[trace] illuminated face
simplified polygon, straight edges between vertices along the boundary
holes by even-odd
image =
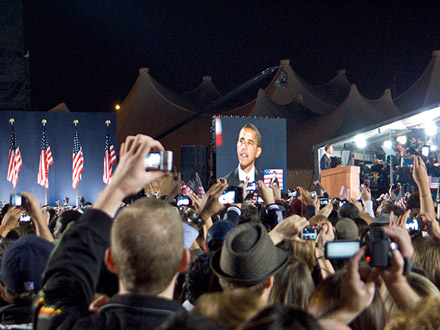
[[[333,148],[334,147],[330,146],[327,151],[327,153],[331,155],[333,152]]]
[[[237,153],[239,162],[241,169],[245,171],[245,172],[249,172],[253,166],[257,157],[261,156],[262,148],[257,146],[256,134],[252,129],[248,128],[243,128],[240,132],[238,141],[237,142]]]

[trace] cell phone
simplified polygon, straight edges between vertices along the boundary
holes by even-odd
[[[23,213],[22,215],[21,213],[20,220],[18,221],[23,222],[27,222],[31,221],[31,217],[25,213]]]
[[[182,206],[186,206],[190,205],[190,198],[187,196],[179,196],[178,200],[177,201],[177,205],[178,207]]]
[[[242,187],[233,186],[229,186],[231,187],[227,187],[223,193],[219,198],[219,202],[223,204],[227,204],[242,203],[243,201]]]
[[[415,216],[413,219],[407,219],[406,222],[406,229],[409,230],[415,231],[419,230],[419,224]]]
[[[347,201],[345,201],[341,200],[339,203],[339,207],[341,207],[346,204]]]
[[[249,182],[246,189],[248,191],[253,191],[257,190],[257,183],[255,182]]]
[[[10,197],[10,205],[13,206],[21,207],[22,205],[22,198],[20,194],[11,194]]]
[[[144,161],[144,167],[146,171],[172,171],[173,167],[173,152],[171,151],[162,151],[158,152],[150,152],[146,157]]]
[[[310,192],[310,195],[312,199],[315,199],[316,197],[316,193],[317,192],[314,191]]]
[[[334,242],[327,242],[325,245],[325,259],[347,259],[352,257],[360,248],[360,241],[336,241]]]
[[[321,207],[323,205],[327,205],[329,203],[329,199],[327,198],[320,198],[320,203]]]
[[[318,230],[315,225],[310,227],[307,227],[303,229],[302,234],[302,238],[305,240],[316,240],[318,234]]]

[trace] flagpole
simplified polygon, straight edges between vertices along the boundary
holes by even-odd
[[[78,207],[78,188],[76,188],[76,207]]]
[[[45,186],[45,203],[43,204],[47,205],[47,189]]]

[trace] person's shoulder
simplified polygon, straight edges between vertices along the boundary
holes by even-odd
[[[235,168],[235,169],[228,173],[225,177],[225,179],[232,178],[238,178],[238,167]]]

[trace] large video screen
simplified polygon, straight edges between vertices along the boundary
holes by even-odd
[[[286,155],[286,119],[272,118],[240,117],[226,117],[218,116],[214,121],[216,136],[216,172],[217,178],[227,178],[228,184],[234,186],[247,179],[251,182],[261,180],[268,184],[272,182],[277,182],[284,193],[287,189],[286,184],[287,180],[286,173],[287,166]]]

